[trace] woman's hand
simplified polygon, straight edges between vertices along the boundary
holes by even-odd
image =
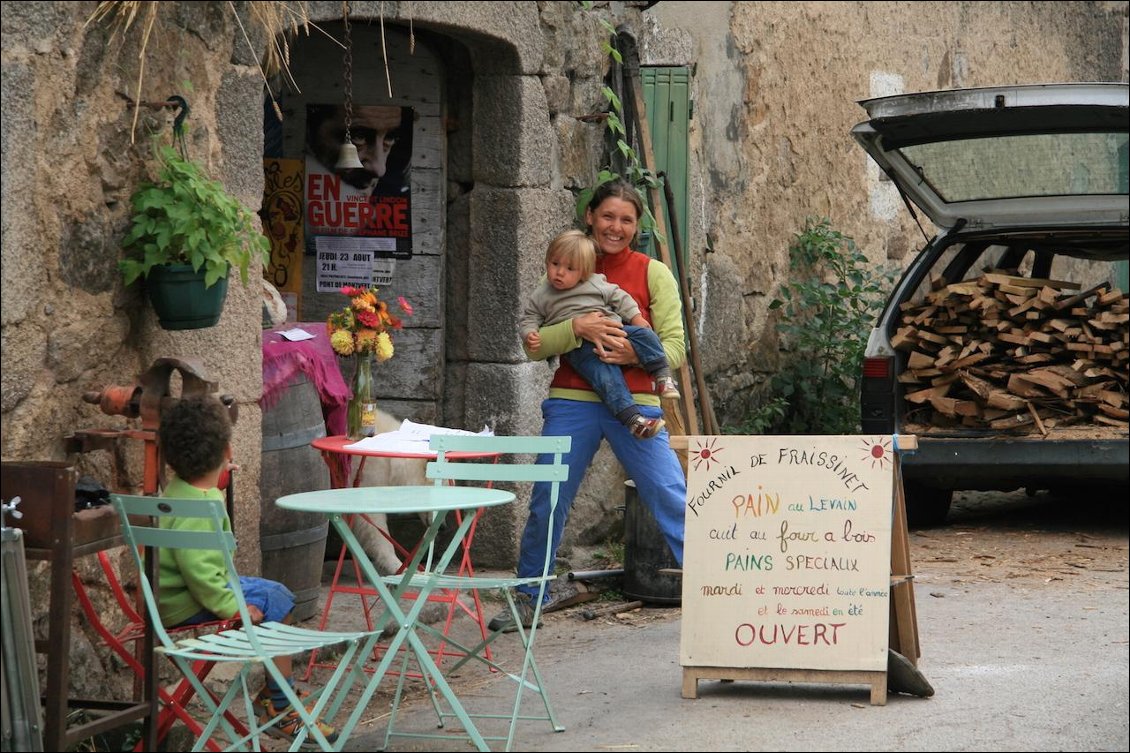
[[[639,365],[638,357],[631,342],[626,338],[621,338],[614,346],[602,353],[598,353],[602,362],[609,364],[627,366],[632,366]]]
[[[612,319],[605,317],[603,313],[595,311],[576,317],[572,320],[573,333],[578,337],[593,343],[596,351],[602,358],[609,354],[621,351],[627,341],[626,334],[619,323]]]

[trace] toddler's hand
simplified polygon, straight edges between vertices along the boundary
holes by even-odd
[[[234,471],[240,470],[240,466],[230,461],[228,461],[220,473],[217,480],[216,487],[221,490],[226,490],[230,484],[231,474]]]
[[[535,331],[528,334],[525,339],[527,348],[531,350],[536,350],[540,349],[541,342],[540,335],[537,331]]]
[[[253,624],[258,624],[264,621],[264,615],[260,609],[254,605],[247,605],[248,612]]]

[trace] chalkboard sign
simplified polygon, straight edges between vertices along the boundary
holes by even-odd
[[[890,436],[691,436],[688,445],[688,489],[682,599],[681,664],[686,667],[784,668],[886,672],[891,568],[891,537],[895,450]]]

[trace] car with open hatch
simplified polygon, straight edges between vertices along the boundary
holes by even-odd
[[[852,134],[895,185],[912,214],[916,206],[937,227],[896,284],[870,334],[864,356],[860,394],[862,432],[918,436],[918,451],[904,457],[902,466],[908,518],[913,526],[943,523],[956,490],[1053,490],[1084,495],[1097,486],[1114,490],[1123,505],[1130,467],[1127,400],[1128,344],[1126,267],[1130,242],[1128,195],[1128,84],[1113,83],[1006,86],[897,95],[861,101],[869,119],[853,127]]]

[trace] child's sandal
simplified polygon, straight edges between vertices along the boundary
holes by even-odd
[[[634,417],[628,427],[632,435],[638,439],[649,439],[655,437],[664,427],[666,422],[661,418],[647,418],[641,414]]]

